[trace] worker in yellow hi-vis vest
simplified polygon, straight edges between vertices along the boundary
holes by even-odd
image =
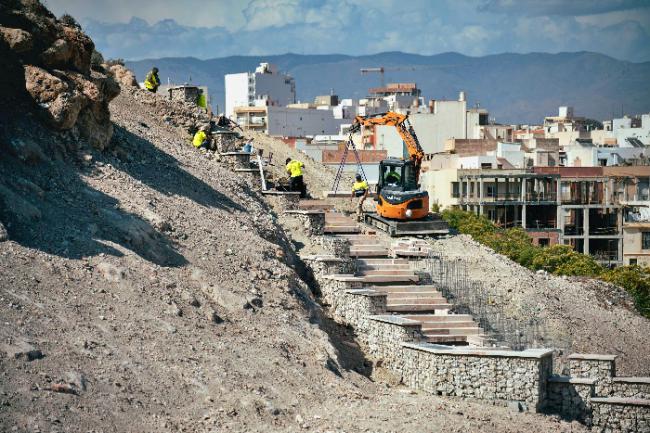
[[[193,138],[192,144],[197,149],[202,147],[209,150],[209,143],[210,143],[208,135],[208,127],[203,126],[196,132]]]
[[[352,188],[352,192],[350,200],[354,198],[358,198],[357,205],[357,209],[356,213],[358,221],[362,221],[363,215],[363,204],[368,195],[369,187],[367,181],[363,180],[361,175],[357,174],[354,181]]]
[[[290,187],[291,191],[295,191],[300,192],[300,197],[303,198],[306,196],[306,189],[303,178],[303,173],[302,168],[304,168],[304,164],[297,160],[293,160],[290,158],[286,158],[286,170],[290,177]]]
[[[156,93],[158,88],[160,84],[160,79],[158,76],[158,67],[153,67],[152,69],[146,76],[144,83],[145,88],[151,92]]]

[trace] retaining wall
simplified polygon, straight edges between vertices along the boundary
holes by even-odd
[[[407,386],[435,394],[486,400],[503,404],[515,402],[519,408],[556,414],[568,420],[577,420],[600,432],[650,432],[650,378],[616,378],[615,355],[574,354],[569,356],[569,376],[553,376],[553,350],[533,349],[518,351],[436,345],[425,342],[419,322],[386,314],[386,294],[362,287],[361,279],[353,275],[354,265],[349,262],[349,243],[345,240],[324,236],[319,238],[320,243],[332,251],[331,263],[325,266],[322,260],[313,262],[316,277],[321,287],[323,301],[328,304],[335,320],[355,328],[359,341],[367,356],[377,364],[392,370]]]

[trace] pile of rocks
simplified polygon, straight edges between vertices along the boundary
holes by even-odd
[[[156,95],[139,89],[134,87],[129,88],[123,88],[123,91],[129,92],[134,99],[141,103],[146,104],[150,113],[157,117],[167,124],[182,129],[191,135],[203,126],[210,127],[210,116],[206,111],[195,104],[177,100],[171,100],[160,95]]]

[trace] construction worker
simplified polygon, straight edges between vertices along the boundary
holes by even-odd
[[[285,162],[286,162],[286,170],[290,177],[290,190],[300,192],[300,197],[303,198],[306,196],[306,190],[305,185],[303,179],[303,173],[302,169],[305,165],[303,163],[297,160],[292,160],[291,158],[287,158]]]
[[[355,182],[353,183],[351,196],[350,201],[356,196],[358,198],[356,215],[357,213],[357,220],[361,221],[363,217],[363,204],[368,195],[369,187],[367,181],[363,180],[361,175],[357,174],[355,178]]]
[[[158,67],[153,67],[152,69],[146,76],[144,83],[145,88],[151,92],[156,93],[160,84],[160,80],[158,76]]]
[[[197,105],[202,108],[206,110],[207,110],[208,106],[207,103],[207,99],[203,89],[199,89],[199,95],[197,98]]]
[[[207,149],[208,147],[209,142],[208,135],[207,133],[208,129],[206,126],[202,126],[194,135],[192,144],[197,149],[202,147]]]
[[[401,178],[401,174],[396,171],[395,172],[395,167],[390,166],[389,172],[385,173],[384,178],[386,184],[390,186],[398,186],[400,182]]]
[[[254,140],[255,139],[251,138],[244,144],[241,150],[241,152],[248,153],[253,153],[254,148],[253,147],[252,143]]]

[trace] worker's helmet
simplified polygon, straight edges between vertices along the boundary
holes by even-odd
[[[361,181],[362,180],[362,176],[360,174],[356,174],[355,178],[356,178],[357,181]]]
[[[159,71],[157,67],[153,67],[152,70],[153,73],[158,73]]]
[[[287,165],[290,161],[291,162],[292,159],[291,158],[287,158],[285,162]]]

